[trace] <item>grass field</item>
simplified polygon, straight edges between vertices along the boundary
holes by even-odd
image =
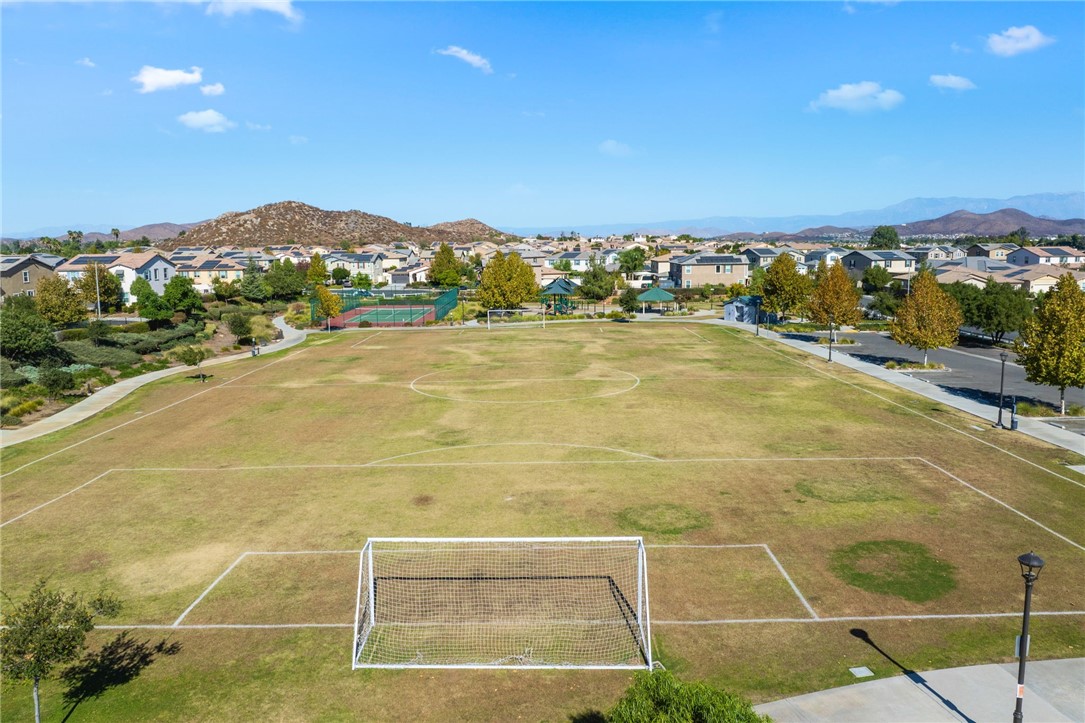
[[[57,434],[4,450],[0,523],[2,589],[17,600],[40,575],[68,589],[113,591],[127,603],[121,617],[92,635],[98,653],[84,677],[44,686],[46,717],[82,719],[313,719],[558,720],[613,704],[630,679],[621,671],[350,671],[358,550],[369,537],[643,535],[647,544],[655,657],[683,677],[708,680],[761,701],[854,681],[847,668],[865,664],[882,677],[901,669],[849,631],[860,628],[899,665],[917,669],[1011,660],[1023,594],[1015,556],[1034,548],[1048,563],[1034,593],[1032,657],[1078,657],[1085,643],[1085,480],[1063,466],[1085,460],[838,367],[735,330],[690,323],[646,324],[589,323],[514,330],[368,330],[315,339],[298,348],[218,367],[207,385],[177,377],[149,386],[96,418]],[[0,711],[4,719],[27,716],[30,690],[4,685]],[[122,673],[92,676],[111,665]]]

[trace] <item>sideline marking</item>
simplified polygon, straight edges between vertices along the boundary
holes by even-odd
[[[533,400],[478,400],[438,395],[423,391],[416,387],[417,383],[430,376],[456,370],[440,370],[422,375],[411,381],[409,387],[412,391],[427,397],[444,400],[459,402],[491,404],[520,404],[524,405],[554,403],[569,402],[610,397],[629,392],[636,388],[642,382],[639,377],[629,372],[615,369],[615,372],[627,375],[634,380],[632,385],[626,388],[615,391],[579,397],[569,397],[557,399]],[[446,382],[427,382],[431,384],[455,384],[463,386],[468,386],[455,380],[450,380]],[[514,380],[493,380],[493,383]],[[620,379],[608,379],[605,381],[624,381]],[[567,379],[563,381],[578,381],[575,379]],[[476,386],[483,383],[479,381]]]
[[[57,497],[40,504],[33,508],[22,513],[15,517],[0,523],[1,528],[26,516],[70,495],[117,470],[109,469],[88,481],[64,493]]]
[[[177,627],[183,620],[204,598],[210,591],[236,567],[249,553],[244,551],[234,562],[227,567],[225,571],[221,574],[197,597],[195,601],[188,606],[174,622],[171,627]]]
[[[708,344],[712,344],[713,342],[701,335],[697,333],[686,327],[681,327],[686,331],[692,334],[704,342]]]
[[[376,333],[372,333],[361,340],[351,345],[350,348],[356,348],[365,343],[371,339],[383,333],[383,331],[377,331]]]

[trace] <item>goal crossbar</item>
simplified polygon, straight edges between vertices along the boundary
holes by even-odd
[[[353,668],[506,668],[651,669],[651,645],[646,560],[643,542],[640,537],[556,538],[505,538],[370,538],[360,554],[352,660]]]

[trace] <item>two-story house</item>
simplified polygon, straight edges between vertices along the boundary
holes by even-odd
[[[749,261],[743,256],[738,255],[720,254],[708,250],[685,256],[677,256],[671,259],[669,266],[669,276],[677,288],[692,288],[710,284],[715,285],[746,284],[749,276],[750,268]]]
[[[999,260],[1006,260],[1008,254],[1019,248],[1016,244],[1008,243],[999,243],[995,244],[974,244],[965,251],[968,257],[984,257]]]
[[[58,266],[55,272],[73,282],[84,275],[88,264],[99,263],[120,279],[122,288],[122,301],[126,304],[133,303],[136,299],[131,293],[131,286],[137,277],[145,279],[156,293],[161,294],[166,284],[176,273],[176,265],[164,256],[153,252],[125,252],[118,254],[81,254]]]
[[[44,278],[50,277],[54,275],[53,267],[47,262],[30,253],[30,255],[6,256],[0,258],[0,298],[23,295],[34,296],[39,281]]]
[[[212,292],[214,280],[218,279],[221,283],[228,283],[242,279],[245,271],[245,265],[237,260],[216,256],[182,254],[171,256],[171,260],[177,265],[177,273],[192,280],[195,290],[202,294]]]
[[[375,283],[380,283],[387,280],[384,268],[385,255],[381,253],[361,253],[333,252],[324,257],[325,264],[329,272],[337,268],[344,268],[349,272],[351,277],[360,274],[365,274]]]
[[[844,267],[853,278],[859,279],[867,269],[876,266],[884,267],[891,275],[904,274],[909,274],[915,271],[917,262],[913,257],[903,251],[895,250],[879,250],[875,251],[855,250],[846,255],[840,260]]]
[[[1022,247],[1014,250],[1007,255],[1007,261],[1012,264],[1021,266],[1036,265],[1060,265],[1085,263],[1085,251],[1081,251],[1068,247]]]

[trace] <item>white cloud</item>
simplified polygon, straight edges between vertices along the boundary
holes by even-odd
[[[951,50],[955,53],[964,54],[969,54],[973,52],[972,49],[965,46],[962,46],[955,42],[950,45]]]
[[[270,131],[272,127],[268,124],[262,124],[254,123],[250,121],[246,121],[245,125],[248,130],[255,131]]]
[[[891,89],[883,89],[879,83],[872,81],[864,81],[853,84],[842,84],[837,88],[828,90],[820,94],[817,100],[810,102],[809,109],[815,111],[825,108],[836,109],[854,112],[864,112],[878,110],[890,110],[903,102],[904,96],[898,91]]]
[[[193,111],[185,113],[178,117],[179,122],[189,128],[210,133],[219,133],[234,128],[237,124],[231,121],[217,111],[210,109],[202,111]]]
[[[265,11],[278,14],[294,23],[300,22],[303,16],[293,5],[291,0],[211,0],[207,9],[207,14],[219,14],[228,17],[238,14],[246,14],[256,11]]]
[[[436,53],[457,58],[480,70],[486,74],[492,74],[493,70],[489,61],[485,58],[477,54],[458,46],[451,45],[444,49],[435,51]]]
[[[310,141],[306,136],[296,135],[290,135],[288,139],[291,144],[296,145],[301,145],[306,144]]]
[[[960,76],[950,74],[940,75],[936,74],[930,76],[929,80],[931,85],[943,89],[962,91],[976,89],[977,87],[970,79]]]
[[[202,68],[193,65],[190,71],[161,69],[151,66],[143,66],[137,75],[133,76],[131,80],[141,85],[137,92],[144,93],[151,93],[159,90],[172,89],[184,85],[199,84],[202,79]]]
[[[206,96],[217,96],[222,95],[225,91],[225,86],[221,83],[216,83],[212,84],[204,85],[200,87],[201,93]]]
[[[1001,33],[993,33],[988,36],[987,43],[988,52],[1005,57],[1013,56],[1021,53],[1033,51],[1055,42],[1054,38],[1045,35],[1034,26],[1029,25],[1021,27],[1011,27]]]
[[[615,157],[625,157],[631,155],[632,151],[631,147],[624,143],[612,139],[608,139],[599,144],[598,149],[601,153]]]
[[[89,57],[85,57],[75,61],[75,64],[83,66],[89,68],[93,68],[97,66]]]

